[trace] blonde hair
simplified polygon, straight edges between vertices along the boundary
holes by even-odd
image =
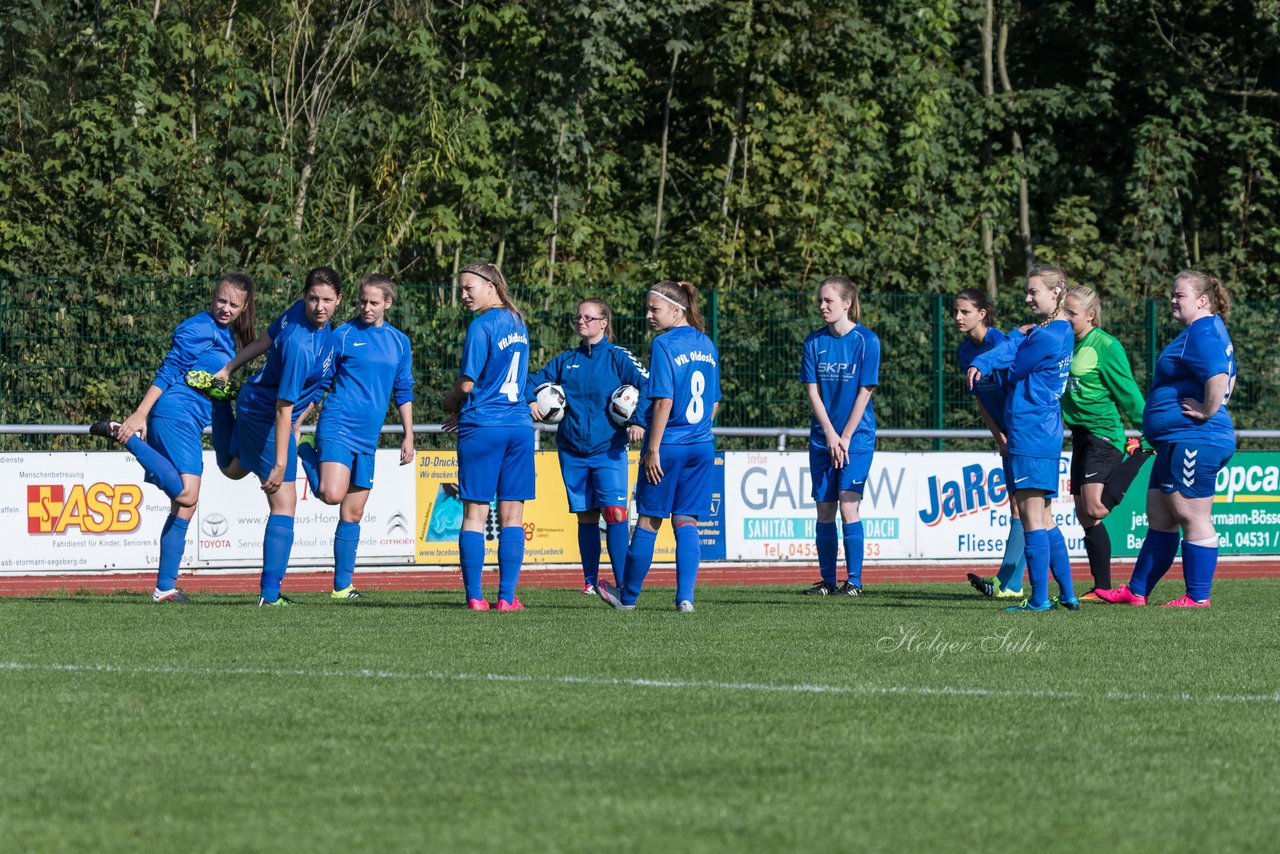
[[[381,290],[388,304],[392,304],[398,299],[398,290],[393,280],[388,275],[377,273],[373,273],[363,276],[359,283],[359,289],[362,290],[367,287],[375,287]]]
[[[1034,264],[1029,270],[1027,276],[1028,281],[1032,278],[1041,278],[1045,285],[1055,290],[1057,294],[1057,300],[1055,308],[1046,319],[1046,322],[1052,320],[1061,314],[1066,294],[1071,285],[1066,273],[1057,266],[1046,264]]]
[[[501,270],[496,264],[486,263],[473,263],[463,268],[459,273],[459,280],[463,274],[472,274],[488,282],[494,286],[500,303],[522,323],[526,322],[523,314],[513,301],[505,278]]]
[[[1102,309],[1099,295],[1092,287],[1081,285],[1076,285],[1067,289],[1065,297],[1076,297],[1080,302],[1084,311],[1093,314],[1092,323],[1093,327],[1101,328]]]
[[[849,300],[850,304],[847,318],[855,323],[860,323],[861,310],[859,293],[857,288],[850,279],[842,276],[832,276],[824,279],[819,286],[819,294],[822,288],[831,285],[835,286],[842,299]]]
[[[1200,271],[1192,270],[1183,270],[1174,277],[1174,283],[1185,281],[1191,284],[1197,296],[1208,294],[1212,313],[1219,315],[1225,323],[1228,319],[1232,305],[1232,298],[1220,281],[1214,277]]]
[[[692,327],[705,334],[705,321],[697,307],[698,289],[692,283],[681,280],[663,280],[652,285],[650,289],[666,298],[683,310],[687,321]]]

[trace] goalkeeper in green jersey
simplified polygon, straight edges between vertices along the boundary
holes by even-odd
[[[1098,294],[1086,285],[1069,288],[1064,304],[1065,319],[1071,324],[1076,342],[1065,392],[1061,398],[1062,416],[1072,435],[1073,452],[1070,473],[1070,489],[1083,534],[1094,587],[1080,599],[1101,601],[1093,591],[1111,589],[1111,541],[1102,521],[1119,502],[1153,451],[1145,440],[1126,440],[1122,417],[1140,427],[1145,400],[1135,381],[1126,352],[1118,340],[1100,328],[1101,308]]]

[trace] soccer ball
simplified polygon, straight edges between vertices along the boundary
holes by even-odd
[[[552,424],[559,423],[563,419],[567,406],[567,400],[561,385],[550,383],[546,383],[535,388],[536,401],[543,414],[543,422]]]
[[[621,428],[625,426],[633,415],[639,403],[639,390],[633,385],[622,385],[610,395],[607,406],[607,414],[611,422],[617,427]]]

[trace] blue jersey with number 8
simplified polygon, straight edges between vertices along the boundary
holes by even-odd
[[[471,379],[475,386],[462,405],[458,423],[464,426],[532,426],[532,417],[524,398],[524,390],[528,375],[529,344],[527,327],[513,312],[501,306],[484,311],[471,322],[464,342],[462,365],[458,375]]]
[[[708,337],[691,326],[677,326],[658,336],[653,342],[650,361],[650,377],[647,391],[650,402],[646,423],[651,424],[656,399],[671,399],[673,403],[671,413],[662,437],[662,444],[692,444],[713,441],[711,418],[713,406],[721,400],[718,350]]]

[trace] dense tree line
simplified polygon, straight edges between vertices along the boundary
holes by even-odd
[[[1077,278],[1127,300],[1161,293],[1175,269],[1197,265],[1221,276],[1241,298],[1268,299],[1279,266],[1280,3],[1275,0],[1016,2],[989,0],[603,0],[576,2],[160,0],[94,3],[3,0],[0,8],[0,270],[26,274],[75,274],[105,281],[123,276],[199,277],[238,267],[264,278],[287,278],[322,261],[355,273],[377,268],[411,281],[446,281],[466,261],[497,259],[517,281],[611,288],[679,274],[733,296],[809,285],[832,270],[850,273],[873,292],[938,292],[984,283],[995,292],[1018,284],[1029,258],[1061,262]]]

